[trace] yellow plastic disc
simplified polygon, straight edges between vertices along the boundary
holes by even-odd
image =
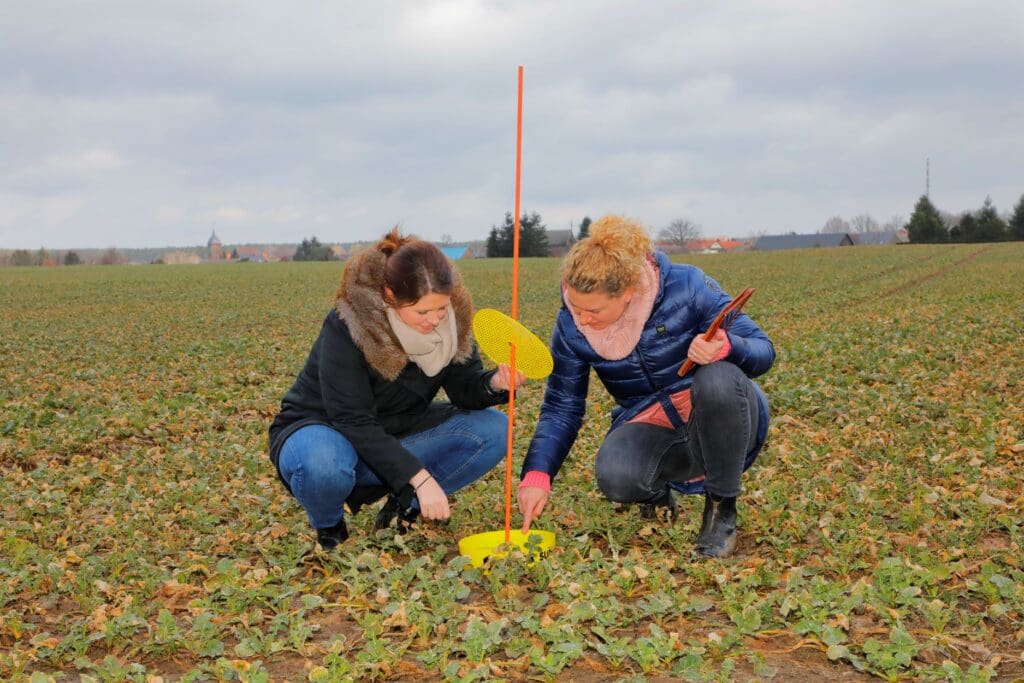
[[[476,340],[481,350],[496,364],[510,364],[512,343],[516,349],[516,369],[523,372],[529,379],[541,379],[546,377],[553,371],[553,360],[548,347],[535,335],[517,321],[496,309],[479,309],[473,318],[473,329]]]
[[[506,545],[504,530],[479,533],[462,538],[458,544],[460,554],[470,558],[473,567],[482,567],[488,559],[506,557],[507,552],[497,550]],[[539,556],[556,545],[556,538],[554,533],[549,531],[531,530],[525,536],[520,529],[510,530],[509,546],[517,547],[525,554],[530,554],[531,563],[537,560]],[[534,552],[530,553],[531,549],[526,546],[535,544]]]

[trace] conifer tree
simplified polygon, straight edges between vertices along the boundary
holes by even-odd
[[[1009,223],[1009,228],[1010,238],[1016,240],[1024,240],[1024,195],[1023,193],[1014,210]]]
[[[542,222],[538,213],[524,214],[520,219],[519,242],[519,256],[524,257],[545,257],[549,255],[546,226]],[[511,212],[506,212],[504,224],[499,227],[493,226],[487,241],[487,257],[509,257],[513,255],[514,247],[514,222]]]
[[[984,204],[977,214],[976,221],[976,241],[989,242],[1005,240],[1007,231],[1006,224],[998,214],[994,206],[990,197],[986,197]]]
[[[592,221],[589,216],[585,216],[581,222],[577,238],[581,240],[589,236],[589,226],[591,225]]]
[[[919,198],[907,227],[910,241],[914,243],[939,243],[948,241],[948,232],[940,217],[938,212],[926,194]]]

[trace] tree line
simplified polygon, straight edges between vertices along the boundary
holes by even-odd
[[[997,211],[989,196],[978,210],[955,214],[939,211],[926,195],[922,195],[917,202],[910,220],[905,225],[901,217],[895,216],[882,226],[869,215],[862,214],[847,222],[840,216],[829,217],[820,233],[846,232],[861,233],[906,228],[911,243],[956,243],[1024,240],[1024,194],[1020,198],[1011,214],[1005,220]],[[545,257],[549,255],[547,228],[537,211],[520,216],[519,253],[521,257]],[[10,253],[9,262],[12,266],[77,265],[83,263],[77,252],[72,250],[61,255],[41,248],[34,253],[21,248]],[[512,212],[506,212],[502,226],[492,225],[486,241],[486,256],[491,257],[509,257],[513,256],[514,222]],[[660,241],[681,245],[701,237],[703,228],[685,217],[671,221],[656,234]],[[293,255],[294,261],[326,261],[338,258],[331,248],[314,237],[303,239]],[[103,266],[127,262],[116,248],[110,247],[95,261]],[[583,239],[589,236],[590,216],[581,220],[575,240]],[[442,244],[451,244],[451,236],[443,235]]]
[[[75,250],[65,251],[62,256],[59,252],[51,252],[41,247],[38,251],[31,252],[25,249],[17,249],[10,253],[9,262],[11,266],[54,266],[62,264],[66,266],[71,266],[83,264],[83,260]],[[107,265],[126,262],[116,249],[110,248],[102,254],[96,263]]]
[[[866,233],[896,231],[905,227],[906,221],[901,215],[894,216],[884,224],[880,224],[868,213],[857,215],[848,221],[838,215],[830,217],[819,232],[823,234],[834,233]]]
[[[1013,240],[1024,240],[1024,196],[1023,194],[1008,219],[1004,220],[997,211],[990,197],[986,197],[982,207],[974,211],[965,212],[959,215],[947,214],[943,215],[932,203],[927,195],[922,195],[915,206],[914,212],[907,226],[910,241],[916,243],[946,243],[989,242]]]

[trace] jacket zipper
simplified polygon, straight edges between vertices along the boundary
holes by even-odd
[[[644,356],[640,349],[639,342],[635,348],[635,351],[638,357],[640,366],[651,390],[656,392],[658,389],[654,382],[652,377],[649,372]]]

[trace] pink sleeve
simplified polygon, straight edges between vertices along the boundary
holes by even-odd
[[[551,491],[551,480],[550,475],[544,472],[535,470],[530,470],[523,478],[519,485],[520,488],[525,487],[533,487],[540,488],[547,492]]]
[[[720,330],[715,335],[720,334],[724,336],[725,342],[723,346],[719,352],[713,360],[713,362],[722,360],[727,357],[731,350],[731,343],[727,334],[724,331]]]

